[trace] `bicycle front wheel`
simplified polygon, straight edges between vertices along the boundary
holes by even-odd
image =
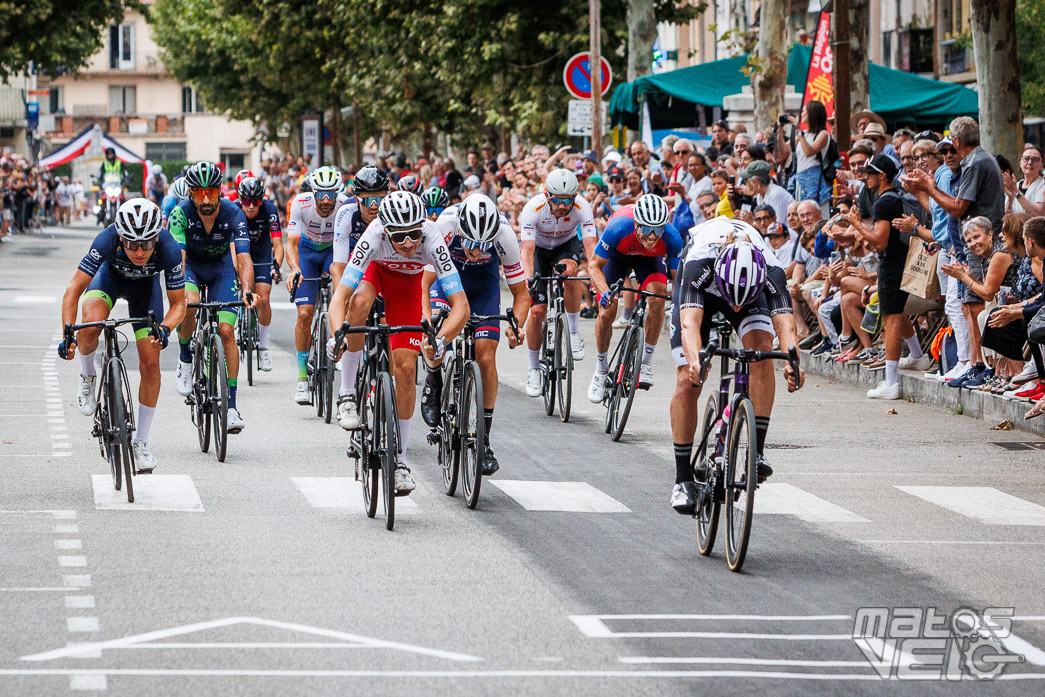
[[[700,438],[697,448],[693,455],[692,464],[694,468],[705,466],[707,470],[704,483],[696,482],[699,506],[697,510],[696,523],[699,550],[702,555],[706,556],[711,554],[716,540],[721,504],[714,490],[713,480],[718,477],[714,470],[713,453],[715,452],[717,435],[714,429],[719,417],[719,411],[717,395],[713,393],[708,399],[698,434]]]
[[[611,413],[611,427],[610,434],[613,441],[618,442],[622,436],[638,386],[641,356],[639,343],[640,339],[640,334],[638,330],[630,327],[620,368],[614,378],[616,382],[613,400],[610,405]]]
[[[193,359],[192,378],[192,393],[193,401],[191,414],[193,421],[197,428],[199,444],[202,452],[207,453],[210,447],[211,429],[211,422],[210,417],[211,407],[208,389],[209,380],[207,363],[208,358],[202,342],[198,342],[194,339],[196,348]]]
[[[114,489],[118,491],[122,490],[123,468],[122,462],[123,454],[119,435],[122,431],[122,424],[125,420],[122,404],[122,389],[119,383],[121,376],[114,365],[115,361],[111,361],[106,365],[105,374],[105,384],[103,392],[105,405],[102,411],[104,416],[103,423],[106,455],[110,466]]]
[[[457,440],[460,456],[464,498],[469,509],[475,509],[478,503],[481,484],[485,438],[485,423],[483,407],[483,387],[478,365],[473,361],[469,361],[465,366],[462,378],[461,397],[458,420],[459,436]]]
[[[440,423],[438,428],[439,442],[437,457],[442,470],[444,487],[447,496],[454,496],[457,487],[459,475],[459,458],[453,447],[453,442],[455,435],[455,419],[459,407],[455,404],[456,394],[456,382],[454,378],[454,370],[456,360],[445,360],[441,369],[443,377],[443,388],[440,401],[441,411]]]
[[[391,531],[394,527],[395,511],[395,473],[398,448],[398,435],[394,397],[394,390],[391,377],[388,373],[381,373],[378,378],[375,396],[376,411],[374,424],[376,448],[380,463],[383,491],[383,497],[386,519],[386,528]]]
[[[330,423],[333,415],[332,395],[333,385],[333,364],[326,352],[327,343],[330,336],[326,313],[320,316],[316,341],[317,369],[316,379],[317,387],[317,416],[323,418],[326,423]]]
[[[549,343],[548,335],[549,331],[547,320],[542,329],[544,336],[541,354],[541,365],[543,384],[543,399],[546,413],[549,417],[554,414],[557,381],[556,374],[556,349],[554,336]]]
[[[556,318],[556,344],[554,353],[555,367],[554,373],[558,395],[559,416],[562,422],[568,422],[571,412],[573,360],[569,329],[565,313],[560,313]]]
[[[357,381],[356,405],[360,420],[360,428],[353,432],[352,438],[357,444],[359,458],[357,468],[357,476],[362,485],[364,508],[368,517],[375,518],[377,509],[379,483],[381,476],[380,468],[375,465],[376,454],[371,438],[373,433],[374,425],[366,396],[369,384],[366,378],[367,370],[361,366],[360,373],[363,382]]]
[[[752,402],[746,398],[735,402],[730,418],[730,425],[726,448],[725,483],[727,564],[731,571],[739,571],[744,563],[749,540],[753,512],[755,491],[757,487],[757,452],[755,432],[755,419]]]
[[[228,425],[228,385],[227,370],[224,349],[220,335],[215,335],[210,338],[211,346],[209,360],[209,373],[208,392],[212,401],[211,415],[213,423],[215,452],[218,462],[224,462],[226,457]]]

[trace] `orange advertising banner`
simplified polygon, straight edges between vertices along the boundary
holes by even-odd
[[[834,94],[832,78],[833,60],[833,53],[830,41],[831,15],[823,10],[820,14],[803,97],[803,106],[807,101],[818,100],[824,104],[829,118],[834,115]],[[803,123],[801,127],[805,128],[807,124]]]

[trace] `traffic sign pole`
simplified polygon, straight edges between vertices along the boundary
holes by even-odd
[[[602,93],[601,22],[600,0],[589,0],[590,52],[591,77],[592,127],[592,149],[596,152],[596,156],[601,162],[602,125],[601,121]]]

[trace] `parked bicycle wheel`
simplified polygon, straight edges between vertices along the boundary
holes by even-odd
[[[394,526],[395,510],[395,469],[398,446],[395,402],[391,376],[385,372],[379,376],[375,395],[376,412],[375,419],[375,442],[381,465],[382,486],[387,529],[392,530]]]
[[[208,389],[212,402],[211,414],[213,425],[215,452],[218,462],[224,462],[226,458],[228,425],[228,384],[226,363],[224,349],[219,335],[210,336],[211,347],[209,353],[209,382]]]
[[[613,441],[618,442],[622,436],[638,386],[641,359],[640,346],[640,331],[630,328],[619,370],[613,377],[616,383],[611,402],[609,406],[611,423],[610,434]]]
[[[555,361],[555,376],[560,419],[564,422],[568,422],[571,412],[573,360],[568,325],[565,313],[560,313],[556,318],[556,343],[554,355]]]
[[[485,424],[483,406],[483,388],[478,366],[473,360],[465,364],[462,377],[461,396],[457,421],[459,434],[458,445],[460,457],[463,492],[466,503],[471,510],[477,507],[481,487],[485,433]]]
[[[193,381],[193,396],[192,415],[193,421],[197,428],[199,444],[202,452],[207,453],[210,445],[211,431],[211,422],[210,418],[211,406],[208,395],[209,374],[208,359],[207,353],[202,342],[194,342],[196,350],[193,355],[193,367],[192,371]]]
[[[698,539],[698,548],[701,554],[706,556],[711,554],[716,540],[721,504],[716,491],[708,491],[699,505],[696,516],[696,524]],[[695,468],[705,464],[712,465],[709,453],[714,453],[716,445],[715,425],[719,418],[719,412],[717,395],[713,394],[708,397],[699,432],[700,440],[697,448],[693,455],[692,463]],[[712,478],[715,474],[709,470],[707,477]],[[702,485],[698,482],[698,495]]]
[[[444,360],[442,368],[444,386],[441,395],[441,415],[439,430],[439,444],[437,457],[442,470],[444,487],[447,496],[454,496],[457,487],[459,474],[459,453],[454,449],[453,444],[455,434],[456,408],[453,402],[456,395],[453,376],[455,361],[451,360]]]
[[[757,486],[757,451],[755,433],[755,419],[752,402],[748,399],[741,399],[734,405],[730,418],[730,430],[727,438],[726,457],[726,521],[727,563],[731,571],[739,571],[743,564],[747,549],[753,512],[755,490]]]

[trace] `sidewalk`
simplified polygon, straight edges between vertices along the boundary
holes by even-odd
[[[1008,420],[1014,428],[1045,437],[1045,416],[1028,421],[1023,416],[1031,406],[1030,402],[1003,397],[973,390],[951,388],[943,383],[925,378],[921,371],[899,371],[903,398],[919,403],[945,408],[952,412],[984,420],[989,428]],[[835,363],[832,358],[826,359],[822,356],[813,356],[807,351],[803,351],[802,364],[808,372],[867,389],[874,387],[884,378],[884,371],[868,371],[857,365]],[[854,398],[867,399],[861,394]]]

